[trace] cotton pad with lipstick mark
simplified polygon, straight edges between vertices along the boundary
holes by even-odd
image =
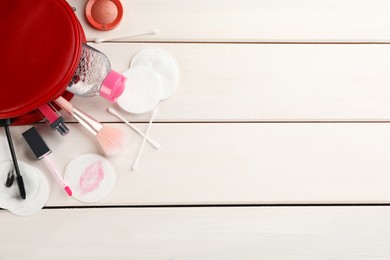
[[[104,199],[113,189],[116,183],[116,173],[114,168],[110,162],[102,156],[95,154],[85,154],[73,159],[66,168],[64,178],[72,189],[73,193],[73,197],[83,202],[95,202]]]

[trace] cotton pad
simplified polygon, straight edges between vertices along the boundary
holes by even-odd
[[[9,211],[19,216],[28,216],[33,214],[42,209],[46,203],[48,199],[49,195],[50,192],[48,183],[42,172],[36,168],[33,169],[37,172],[38,180],[38,186],[39,186],[37,194],[33,197],[32,201],[26,205],[20,208],[13,209],[9,209]]]
[[[18,161],[20,172],[23,177],[26,194],[26,199],[21,199],[18,186],[15,179],[12,186],[8,188],[5,185],[7,178],[8,173],[10,169],[12,169],[13,165],[12,161],[5,161],[0,164],[0,207],[6,209],[16,209],[25,206],[31,202],[37,193],[39,188],[39,181],[37,173],[35,170],[35,168],[21,161]]]
[[[104,199],[113,189],[116,183],[116,175],[115,170],[111,163],[108,160],[101,156],[96,154],[86,154],[75,158],[67,165],[64,176],[65,181],[67,182],[72,189],[73,193],[73,197],[83,202],[95,202]]]
[[[162,80],[160,76],[150,68],[143,66],[136,66],[138,67],[131,68],[127,70],[122,73],[127,79],[126,83],[126,87],[122,95],[118,98],[117,103],[121,108],[128,112],[138,114],[147,112],[153,109],[160,101],[162,97]]]
[[[164,50],[160,48],[146,48],[136,53],[131,62],[130,66],[132,69],[141,66],[145,66],[151,69],[161,76],[163,85],[163,89],[161,97],[161,100],[164,100],[172,96],[179,84],[179,70],[178,65],[174,58],[171,54]]]

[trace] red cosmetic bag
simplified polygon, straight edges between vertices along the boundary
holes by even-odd
[[[0,0],[0,7],[1,34],[0,45],[2,60],[0,64],[1,81],[0,90],[0,119],[12,118],[14,125],[30,124],[42,120],[42,115],[35,110],[46,103],[54,100],[61,95],[69,101],[73,95],[65,91],[78,65],[81,53],[82,44],[86,42],[83,30],[73,10],[65,0]]]

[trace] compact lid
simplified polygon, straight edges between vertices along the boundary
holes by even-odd
[[[2,38],[0,42],[1,59],[0,64],[1,77],[0,94],[0,118],[14,118],[14,124],[25,124],[37,121],[42,118],[34,110],[40,106],[62,95],[71,79],[80,59],[81,47],[84,37],[82,29],[71,7],[63,0],[42,0],[38,1],[24,0],[16,1],[0,1],[0,15],[2,23],[0,30]],[[72,96],[67,92],[65,95],[68,99]]]

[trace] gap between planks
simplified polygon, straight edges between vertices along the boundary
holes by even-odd
[[[108,40],[99,44],[196,44],[233,45],[233,44],[240,45],[284,45],[294,45],[292,44],[299,45],[386,45],[390,44],[390,42],[386,41],[377,41],[379,42],[371,41],[349,41],[351,42],[345,41],[338,42],[326,41],[282,41],[240,41],[236,42],[220,41],[145,41],[141,40],[139,41],[135,40],[127,41],[112,40],[112,41]],[[95,44],[95,41],[87,41],[87,43],[91,43]]]
[[[367,124],[365,123],[372,124],[386,124],[390,123],[390,120],[380,120],[374,121],[354,120],[346,121],[348,120],[338,121],[334,120],[328,121],[323,120],[319,121],[309,120],[311,121],[239,121],[234,121],[153,121],[153,124],[211,124]],[[125,124],[119,121],[100,121],[101,123],[106,124]],[[129,123],[134,124],[147,124],[149,121],[137,121],[135,122],[129,121]],[[66,124],[80,124],[77,122],[71,121],[67,121]]]
[[[74,206],[49,206],[42,208],[45,209],[96,209],[102,209],[125,208],[162,208],[173,208],[177,209],[184,208],[275,208],[279,207],[284,208],[315,208],[322,207],[320,208],[333,207],[390,207],[390,202],[388,203],[309,203],[305,204],[301,203],[293,204],[295,203],[287,204],[289,203],[273,204],[192,204],[162,205],[96,205]]]

